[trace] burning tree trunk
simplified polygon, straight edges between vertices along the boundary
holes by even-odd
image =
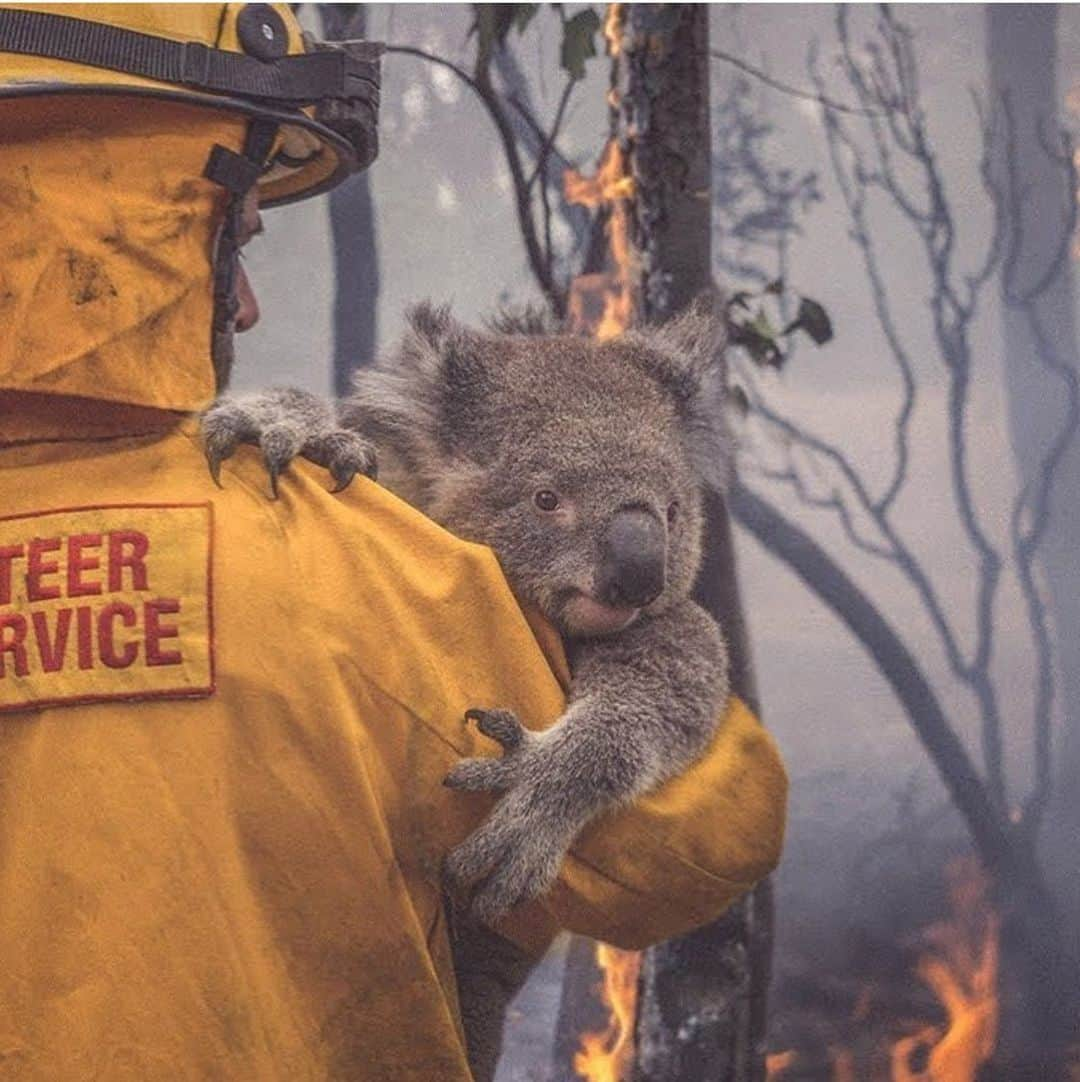
[[[567,177],[568,199],[607,209],[610,268],[575,279],[569,298],[570,321],[603,337],[625,328],[632,319],[665,320],[712,286],[711,245],[708,7],[695,5],[609,5],[605,31],[613,61],[611,101],[613,133],[595,178]],[[636,959],[604,952],[605,996],[619,1003],[607,1032],[587,1035],[572,1066],[578,1077],[601,1080],[748,1082],[764,1076],[765,998],[771,950],[771,894],[766,885],[730,910],[721,920],[684,938],[652,948],[640,962],[635,1032],[636,1056],[631,1054],[626,982],[617,975],[635,971]],[[730,522],[723,501],[714,500],[709,508],[706,556],[697,597],[723,624],[731,653],[733,690],[756,709],[757,700],[736,580]],[[577,996],[582,982],[591,983],[589,959],[577,950],[568,968],[564,1006]],[[564,1051],[575,1036],[570,1011],[564,1010],[559,1042]]]
[[[615,57],[621,139],[625,141],[635,186],[634,217],[635,248],[640,252],[640,314],[648,320],[664,320],[712,287],[708,27],[708,5],[626,5],[622,48]],[[766,887],[735,906],[721,920],[682,939],[662,944],[646,953],[640,982],[635,1079],[641,1082],[710,1079],[742,1082],[764,1076],[765,1002],[771,944],[771,895]],[[732,657],[734,692],[758,708],[737,582],[730,523],[723,501],[715,500],[709,508],[706,561],[698,591],[699,599],[723,625]]]

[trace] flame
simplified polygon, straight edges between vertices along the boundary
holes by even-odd
[[[862,987],[849,1017],[850,1031],[860,1036],[848,1046],[838,1042],[826,1046],[831,1065],[830,1082],[860,1082],[864,1079],[888,1078],[890,1082],[975,1082],[983,1065],[992,1057],[997,1036],[999,1007],[998,994],[1000,919],[990,900],[990,881],[977,859],[970,856],[951,860],[945,870],[950,915],[922,931],[917,939],[922,951],[913,972],[932,991],[942,1009],[946,1021],[892,1020],[892,1033],[905,1028],[903,1035],[878,1041],[873,1051],[866,1048],[867,1028],[874,1024],[876,994],[872,985]],[[766,1057],[767,1080],[781,1082],[799,1061],[799,1049],[789,1049]]]
[[[830,1045],[828,1049],[833,1071],[833,1082],[856,1082],[857,1076],[856,1071],[855,1056],[850,1049]]]
[[[797,1057],[793,1050],[786,1050],[782,1052],[767,1054],[766,1059],[766,1082],[775,1082],[782,1077],[789,1067],[793,1066]]]
[[[571,168],[564,173],[564,192],[568,202],[592,208],[606,208],[610,212],[605,230],[608,241],[608,271],[577,276],[571,284],[568,306],[568,318],[571,331],[608,339],[627,329],[632,321],[637,264],[632,241],[631,207],[636,191],[626,152],[615,136],[604,147],[595,175],[589,177]],[[609,56],[616,57],[622,53],[626,18],[626,4],[609,4],[606,9],[603,30]],[[617,110],[620,100],[618,90],[613,86],[608,95],[608,105]]]
[[[564,189],[568,202],[595,208],[608,207],[610,214],[606,227],[608,243],[608,259],[612,269],[605,272],[577,276],[571,284],[568,311],[571,328],[575,333],[587,333],[604,340],[623,332],[631,323],[634,306],[634,287],[636,264],[631,236],[631,204],[635,194],[634,180],[629,171],[627,155],[613,137],[605,148],[594,176],[588,177],[574,170],[567,170],[564,176]]]
[[[946,1012],[947,1022],[944,1028],[929,1026],[898,1042],[893,1049],[893,1082],[974,1082],[980,1066],[990,1059],[996,1043],[999,1007],[997,994],[1000,918],[989,902],[990,881],[975,857],[957,858],[947,866],[946,873],[952,916],[928,929],[924,937],[932,949],[919,960],[916,971],[920,979],[933,991]],[[929,1045],[925,1070],[911,1070],[912,1053]]]
[[[581,1038],[581,1048],[574,1056],[574,1070],[578,1076],[591,1082],[628,1082],[634,1059],[634,1025],[637,1001],[637,983],[641,962],[641,953],[621,950],[598,942],[596,958],[603,973],[602,1002],[612,1012],[605,1030],[584,1033]]]
[[[629,327],[633,315],[636,263],[631,236],[631,209],[636,190],[625,151],[614,135],[605,145],[595,174],[591,177],[569,168],[563,178],[567,202],[596,209],[607,207],[609,214],[605,229],[608,244],[608,271],[575,276],[568,297],[568,320],[571,331],[607,340]],[[611,1014],[603,1031],[582,1033],[580,1050],[574,1056],[574,1073],[590,1082],[629,1082],[635,1054],[634,1033],[641,954],[596,943],[596,963],[603,974],[602,1001]],[[622,52],[626,13],[624,4],[608,4],[603,29],[609,56],[616,57]],[[613,86],[608,95],[608,105],[618,109],[619,93]]]
[[[603,34],[607,44],[608,55],[615,57],[621,54],[626,14],[626,4],[616,3],[607,5],[603,26]]]

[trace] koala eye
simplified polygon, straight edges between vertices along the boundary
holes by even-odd
[[[559,507],[559,499],[556,493],[550,490],[544,489],[536,492],[534,496],[534,504],[541,510],[547,512],[551,512],[555,510]]]
[[[674,501],[669,504],[667,511],[667,519],[669,526],[673,526],[677,520],[680,508],[678,501]]]

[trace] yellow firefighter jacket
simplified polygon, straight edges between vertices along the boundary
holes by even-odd
[[[331,496],[322,471],[298,464],[273,503],[256,453],[244,448],[212,485],[187,408],[209,396],[209,232],[195,227],[216,197],[208,182],[194,182],[206,145],[184,131],[180,116],[166,165],[152,165],[154,201],[129,199],[132,174],[94,174],[94,197],[76,201],[60,144],[42,140],[42,117],[36,118],[34,150],[7,195],[22,209],[3,220],[0,358],[0,1079],[37,1080],[467,1080],[437,874],[442,857],[483,819],[490,797],[447,791],[440,780],[462,756],[497,753],[461,716],[469,706],[507,706],[538,727],[561,712],[566,665],[553,634],[518,610],[491,552],[453,537],[370,481]],[[746,709],[735,701],[706,757],[659,792],[594,824],[576,846],[551,897],[512,915],[501,931],[529,949],[541,950],[559,926],[632,947],[675,935],[715,916],[776,864],[782,837],[786,780],[773,743]],[[106,151],[146,121],[127,104]],[[47,215],[51,194],[70,193],[66,215]],[[190,222],[187,231],[167,230],[167,211]],[[178,312],[188,314],[190,343],[182,349]],[[125,240],[101,231],[120,222]]]

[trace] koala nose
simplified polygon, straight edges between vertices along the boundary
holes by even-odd
[[[598,575],[598,594],[605,603],[641,608],[653,601],[663,590],[665,579],[666,551],[666,535],[664,526],[656,516],[644,509],[632,508],[617,512],[609,524],[601,542]]]

